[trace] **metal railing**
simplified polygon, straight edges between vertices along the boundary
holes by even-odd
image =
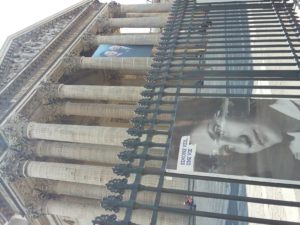
[[[170,146],[171,133],[174,127],[175,116],[179,99],[185,97],[235,97],[284,98],[299,98],[299,55],[300,49],[298,17],[294,11],[294,4],[286,1],[263,0],[199,3],[193,0],[175,0],[168,21],[164,28],[162,37],[152,67],[147,76],[146,90],[141,93],[144,98],[139,101],[139,106],[135,111],[139,116],[131,120],[133,127],[127,131],[134,138],[123,141],[125,151],[119,154],[120,159],[128,163],[116,165],[113,169],[114,173],[125,178],[111,180],[107,185],[108,189],[117,194],[104,198],[101,202],[102,207],[116,213],[122,208],[126,209],[125,217],[118,221],[116,215],[103,215],[98,217],[93,221],[93,225],[108,224],[128,225],[133,224],[132,217],[136,209],[144,209],[152,211],[150,225],[158,224],[158,213],[182,214],[191,218],[201,217],[248,223],[269,224],[300,224],[296,222],[269,218],[259,218],[246,215],[212,212],[176,207],[160,204],[161,195],[166,193],[187,196],[227,200],[231,202],[266,204],[279,206],[300,207],[300,202],[283,200],[243,196],[238,194],[223,194],[196,190],[192,188],[180,189],[163,187],[166,178],[180,179],[184,182],[196,181],[223,183],[231,185],[254,185],[266,187],[299,189],[300,185],[282,182],[276,183],[262,180],[240,179],[219,176],[215,177],[203,175],[177,174],[166,171],[167,158]],[[138,194],[143,191],[154,192],[156,197],[152,205],[140,202],[137,198]],[[142,184],[142,178],[148,175],[158,176],[158,183],[155,187]],[[146,167],[147,162],[152,160],[161,161],[161,168]],[[166,137],[165,143],[153,141],[157,135]],[[123,200],[122,194],[127,190],[131,191],[129,200]],[[127,178],[132,174],[136,175],[133,183],[128,183]],[[161,155],[157,156],[152,153],[154,149],[161,149]],[[188,224],[197,224],[197,220],[190,218]],[[269,81],[268,85],[261,85],[262,81]],[[266,92],[257,92],[257,90],[269,90]],[[133,165],[134,160],[139,162]],[[293,82],[288,84],[284,82]]]

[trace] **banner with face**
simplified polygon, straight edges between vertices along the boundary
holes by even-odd
[[[154,46],[148,45],[140,45],[142,46],[134,45],[116,45],[100,44],[94,53],[92,57],[150,57],[152,53],[152,47]]]
[[[238,98],[196,98],[194,99],[186,99],[180,100],[177,106],[176,117],[169,150],[169,155],[167,165],[167,170],[177,173],[205,173],[217,175],[252,177],[296,181],[300,181],[300,147],[300,141],[300,100],[278,99],[260,99]],[[181,164],[189,161],[189,167],[185,167]],[[192,159],[186,158],[190,155]]]

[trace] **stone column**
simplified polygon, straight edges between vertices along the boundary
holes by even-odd
[[[53,181],[47,185],[47,192],[53,194],[87,198],[98,199],[100,200],[112,194],[107,188],[106,186],[93,185],[89,184],[83,184],[67,182],[59,181]],[[160,204],[165,206],[176,207],[183,207],[184,196],[180,195],[163,193],[162,192]],[[137,202],[148,204],[153,204],[155,197],[156,192],[147,192],[143,191],[138,193]],[[130,192],[126,191],[123,196],[123,200],[128,200],[130,196]],[[40,188],[37,185],[36,188]]]
[[[109,214],[107,211],[100,207],[100,201],[98,200],[80,198],[68,197],[64,197],[59,199],[51,199],[44,202],[41,208],[42,213],[45,214],[63,216],[82,219],[83,218],[93,220],[94,218],[103,214]],[[174,214],[164,213],[159,213],[157,223],[161,225],[183,225],[188,224],[188,217]],[[148,224],[151,218],[152,212],[147,210],[142,210],[136,209],[134,212],[132,219],[135,222],[139,224]],[[121,208],[117,214],[119,219],[123,219],[125,214],[124,208]]]
[[[65,59],[69,67],[73,67],[83,69],[92,69],[99,70],[97,69],[118,70],[124,73],[142,75],[146,74],[150,68],[152,63],[153,57],[100,57],[96,58],[90,57],[69,57]],[[185,60],[185,66],[183,69],[183,71],[193,71],[198,70],[201,65],[198,60]],[[169,70],[175,72],[182,70],[181,66],[182,60],[177,60],[172,61],[172,66]],[[201,51],[201,49],[191,49],[190,52],[197,52]],[[73,62],[72,63],[69,61],[77,61],[78,63],[76,64]],[[175,50],[175,52],[182,51],[180,50]],[[162,68],[166,68],[163,65]]]
[[[133,110],[137,107],[133,105],[115,104],[110,104],[88,103],[77,103],[67,102],[60,105],[59,106],[60,110],[58,111],[65,115],[85,116],[94,117],[113,118],[126,119],[130,119],[134,117],[135,115]]]
[[[102,163],[115,164],[120,163],[120,159],[116,156],[124,149],[120,146],[115,146],[101,145],[89,144],[71,143],[67,142],[45,141],[39,141],[36,146],[37,147],[32,149],[38,157],[48,157],[55,158],[76,160],[81,161],[81,160],[85,161]]]
[[[172,4],[170,3],[158,3],[154,4],[139,4],[125,5],[120,5],[120,10],[122,14],[125,13],[158,13],[169,12],[171,8]]]
[[[120,146],[97,145],[91,144],[84,144],[64,142],[46,141],[39,141],[36,146],[32,146],[32,151],[39,157],[46,157],[64,159],[93,162],[114,165],[123,162],[119,159],[117,155],[125,149]],[[152,160],[147,162],[147,167],[161,167],[161,162],[156,160]],[[163,149],[151,149],[151,155],[162,156]],[[139,164],[137,159],[134,164],[135,165]]]
[[[138,18],[140,17],[134,18],[111,18],[106,21],[106,24],[111,27],[114,28],[161,28],[166,24],[168,17],[164,15],[162,15],[158,17],[146,17]]]
[[[65,84],[55,85],[55,84],[50,87],[52,93],[50,97],[64,99],[75,99],[94,100],[115,101],[122,102],[120,101],[127,102],[137,102],[140,98],[140,94],[144,89],[143,87],[125,86],[108,86],[86,85],[63,85]]]
[[[164,16],[168,16],[168,14],[166,13],[126,13],[126,17],[129,18],[135,17],[133,18],[140,17],[149,17]]]
[[[111,180],[116,178],[116,176],[113,172],[111,167],[100,166],[90,165],[74,164],[66,163],[44,162],[38,161],[25,161],[22,166],[23,172],[23,176],[28,177],[34,178],[38,178],[50,180],[71,182],[85,184],[100,185],[104,185]],[[148,175],[142,177],[144,178],[141,183],[142,184],[148,186],[157,186],[158,176],[152,176]],[[165,187],[173,187],[179,189],[177,185],[173,185],[177,182],[185,183],[181,180],[177,179],[172,181],[168,180],[165,180]],[[132,174],[128,179],[129,184],[134,182],[135,176]],[[187,187],[183,184],[179,184],[184,188]]]
[[[46,193],[61,195],[86,198],[95,199],[99,199],[99,200],[112,194],[107,188],[105,185],[100,185],[84,184],[68,182],[60,181],[52,181],[47,183],[47,186],[43,187],[40,187],[40,185],[35,185],[35,188],[40,189],[40,188],[45,188]]]
[[[69,197],[62,197],[64,198],[46,200],[42,205],[41,209],[42,213],[43,214],[47,214],[59,216],[63,216],[73,218],[85,218],[90,220],[91,221],[97,216],[104,214],[107,214],[107,210],[106,212],[100,205],[100,200]]]
[[[81,69],[100,69],[115,70],[119,70],[123,73],[144,75],[149,70],[152,63],[152,58],[150,57],[100,57],[96,58],[88,57],[81,57],[80,61],[80,65],[79,65]]]
[[[100,185],[105,185],[109,180],[113,179],[116,175],[112,171],[111,167],[98,166],[90,165],[74,164],[64,163],[44,162],[36,161],[27,161],[24,163],[23,170],[24,176],[34,178],[39,178],[51,180],[73,182],[78,183]]]
[[[83,69],[106,70],[116,70],[123,74],[142,75],[146,74],[147,71],[150,67],[152,63],[152,57],[75,57],[77,56],[71,57],[64,57],[64,65],[67,71],[71,71],[79,69]],[[86,42],[93,42],[94,40],[93,36],[85,39]],[[86,47],[90,44],[85,43]]]
[[[105,145],[121,146],[123,141],[129,137],[126,131],[128,129],[126,128],[108,127],[98,126],[69,125],[57,124],[48,124],[42,123],[30,122],[27,127],[27,138],[32,139],[52,140],[57,141],[62,141],[80,143],[96,144]]]
[[[94,37],[95,41],[93,42],[97,45],[104,44],[125,45],[157,45],[159,42],[160,38],[160,34],[123,34],[119,35],[114,35],[104,36],[98,35]]]

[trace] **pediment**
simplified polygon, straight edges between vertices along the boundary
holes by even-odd
[[[2,89],[16,77],[35,57],[55,39],[61,32],[68,27],[68,26],[92,0],[86,0],[45,19],[26,28],[8,37],[0,51],[0,90]]]

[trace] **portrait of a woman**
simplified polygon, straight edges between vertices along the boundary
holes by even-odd
[[[152,50],[153,46],[149,45],[139,45],[141,46],[133,45],[129,45],[123,46],[119,45],[115,45],[101,44],[94,53],[92,57],[148,57],[152,55]]]
[[[176,170],[176,165],[181,137],[186,136],[190,136],[190,144],[196,145],[196,154],[194,164],[194,171],[215,173],[220,174],[249,176],[278,179],[295,180],[300,180],[300,149],[297,148],[300,136],[300,112],[299,101],[284,99],[218,98],[196,98],[194,99],[186,99],[179,101],[177,106],[176,117],[171,139],[168,163],[168,168]]]

